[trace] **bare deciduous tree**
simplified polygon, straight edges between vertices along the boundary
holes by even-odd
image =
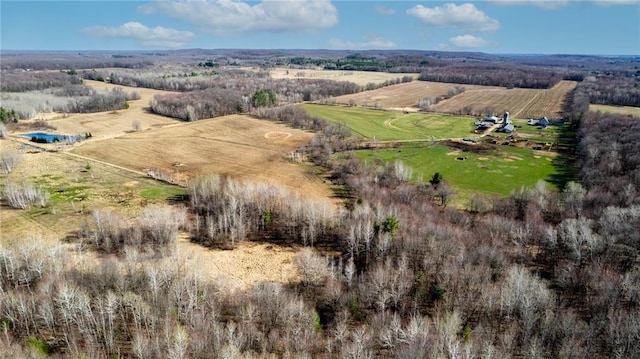
[[[22,183],[17,183],[9,180],[5,185],[2,197],[6,198],[9,204],[13,208],[22,209],[26,209],[34,206],[45,207],[49,199],[49,194],[43,190],[36,187],[29,183],[24,182]]]

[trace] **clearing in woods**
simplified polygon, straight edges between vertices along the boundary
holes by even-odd
[[[592,104],[588,107],[590,111],[599,111],[609,113],[614,113],[618,114],[629,115],[637,117],[640,117],[640,107],[624,106],[614,106],[606,105]]]
[[[473,193],[478,192],[488,195],[508,195],[511,191],[526,187],[533,187],[538,180],[549,180],[558,172],[553,164],[554,158],[558,155],[554,152],[538,151],[510,146],[501,146],[476,152],[457,149],[439,143],[434,145],[426,143],[403,143],[397,148],[364,150],[354,151],[357,157],[369,163],[384,165],[400,160],[413,169],[413,179],[427,182],[437,171],[441,174],[446,182],[456,189],[454,204],[464,207]]]

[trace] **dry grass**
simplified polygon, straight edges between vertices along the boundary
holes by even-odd
[[[469,89],[465,92],[450,99],[443,101],[432,107],[438,112],[453,113],[459,113],[468,106],[476,113],[482,112],[488,106],[494,109],[495,113],[499,114],[505,111],[509,111],[511,116],[515,118],[538,118],[544,116],[551,118],[558,118],[566,95],[575,87],[577,83],[573,81],[560,81],[557,85],[550,89],[524,89],[516,88],[512,89],[487,87],[475,89]]]
[[[417,102],[426,97],[435,97],[447,95],[448,92],[455,87],[464,87],[467,91],[493,89],[500,89],[497,87],[490,87],[471,85],[462,85],[447,83],[420,81],[414,81],[412,82],[399,84],[368,91],[336,97],[335,100],[340,104],[354,104],[358,106],[373,107],[392,109],[396,109],[417,110]]]
[[[190,242],[185,237],[178,240],[176,257],[183,262],[187,268],[193,268],[202,279],[217,280],[225,287],[229,289],[245,289],[264,281],[272,281],[286,283],[299,280],[299,275],[295,260],[295,256],[299,253],[298,249],[263,243],[241,242],[232,250],[206,249]]]
[[[298,79],[302,78],[315,79],[324,79],[338,81],[347,81],[355,83],[362,86],[372,83],[379,84],[383,82],[405,76],[410,76],[416,79],[420,75],[415,73],[389,73],[381,72],[359,71],[351,71],[323,70],[322,68],[310,69],[273,68],[269,70],[271,77],[277,79]],[[247,70],[259,70],[252,68],[244,68]]]
[[[174,179],[182,181],[198,176],[212,173],[225,174],[247,180],[272,183],[286,186],[302,194],[315,197],[331,197],[331,192],[321,180],[307,174],[302,166],[287,162],[285,153],[296,149],[301,143],[311,140],[312,134],[268,121],[263,121],[240,115],[233,115],[199,121],[150,131],[138,132],[103,141],[90,141],[75,148],[72,153],[143,172],[154,167],[173,175]]]
[[[590,111],[599,111],[607,113],[614,113],[618,114],[629,115],[637,117],[640,117],[640,107],[622,106],[614,106],[606,105],[592,104],[588,107]]]

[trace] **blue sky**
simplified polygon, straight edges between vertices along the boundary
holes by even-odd
[[[123,50],[201,48],[315,49],[399,49],[474,51],[509,54],[561,54],[640,55],[640,0],[530,0],[440,1],[417,1],[270,0],[252,1],[227,0],[95,1],[1,1],[0,6],[0,50]]]

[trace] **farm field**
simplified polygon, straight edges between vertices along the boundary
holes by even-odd
[[[635,116],[636,117],[640,117],[640,107],[624,106],[614,106],[594,104],[590,104],[589,109],[591,111],[599,111],[607,113],[615,113],[619,114]]]
[[[471,85],[462,85],[447,83],[420,81],[414,81],[410,82],[388,86],[378,89],[340,96],[333,98],[336,103],[346,105],[355,105],[363,107],[386,108],[393,109],[418,111],[417,102],[426,97],[435,97],[447,95],[448,92],[455,87],[462,87],[466,90],[475,90],[502,89],[499,87],[495,87]]]
[[[465,108],[470,108],[473,113],[483,113],[490,108],[494,114],[500,114],[505,111],[509,111],[512,118],[537,118],[545,116],[552,120],[560,117],[562,105],[566,96],[576,85],[576,81],[561,81],[551,89],[527,89],[515,88],[511,89],[501,88],[469,89],[463,93],[432,106],[434,111],[446,113],[462,113]]]
[[[474,120],[472,117],[443,115],[424,113],[405,113],[397,111],[389,111],[365,109],[356,107],[350,107],[308,104],[302,106],[310,115],[325,119],[332,122],[341,123],[350,128],[355,133],[369,140],[391,141],[400,140],[429,140],[434,139],[457,138],[468,136],[472,133]]]
[[[299,78],[320,79],[325,79],[337,81],[346,81],[355,83],[362,86],[372,83],[379,84],[383,82],[405,76],[410,76],[417,80],[419,74],[415,73],[393,73],[366,71],[351,71],[325,70],[321,68],[311,69],[295,69],[281,67],[270,69],[269,72],[272,78],[281,79],[295,79]]]
[[[89,141],[73,149],[72,153],[143,172],[154,168],[172,175],[174,179],[180,182],[199,176],[213,173],[229,175],[247,180],[272,183],[285,186],[299,193],[310,196],[327,198],[332,196],[331,190],[318,178],[308,174],[302,166],[286,161],[286,152],[295,150],[302,142],[309,141],[313,134],[268,121],[262,121],[240,114],[186,123],[180,123],[175,126],[157,129],[152,131],[141,131],[102,141]]]
[[[447,183],[456,188],[456,203],[463,205],[473,192],[478,192],[490,195],[507,195],[512,191],[523,187],[533,187],[539,179],[549,179],[556,171],[552,163],[556,154],[507,146],[501,146],[493,150],[478,152],[464,151],[439,144],[433,145],[414,143],[404,143],[399,148],[387,149],[361,150],[355,152],[357,157],[369,163],[382,165],[400,160],[413,169],[413,179],[427,181],[438,171]]]

